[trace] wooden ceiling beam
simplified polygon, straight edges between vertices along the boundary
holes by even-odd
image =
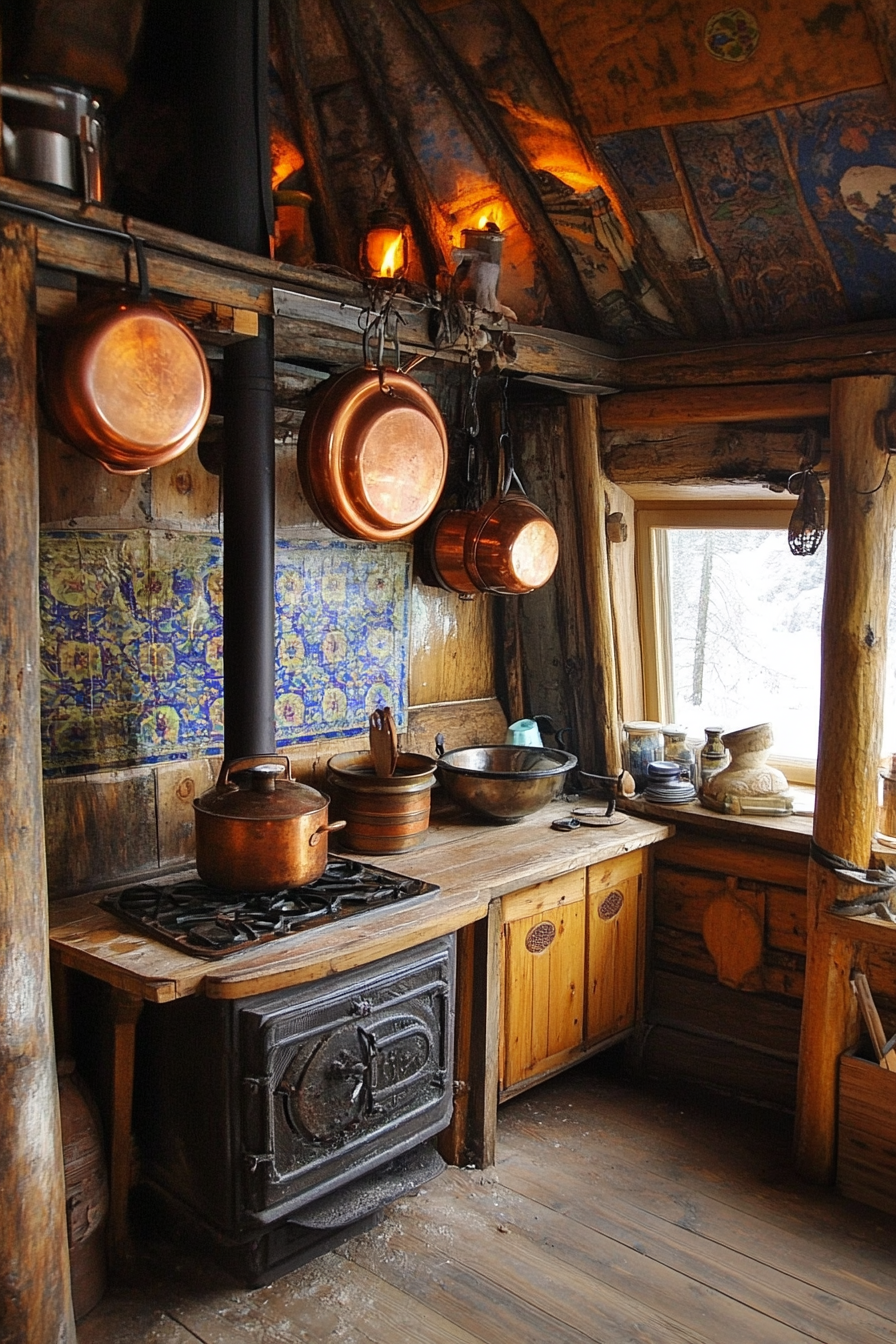
[[[784,481],[786,477],[798,470],[803,449],[803,432],[747,428],[725,424],[691,425],[655,427],[645,431],[621,430],[601,433],[601,455],[606,478],[624,487],[712,482]],[[816,469],[820,476],[827,475],[828,461],[825,455]]]
[[[828,417],[830,409],[830,389],[828,383],[801,383],[755,384],[728,387],[712,386],[623,393],[602,399],[600,403],[601,426],[606,431],[640,426],[736,422],[784,421]]]
[[[504,193],[532,243],[547,280],[549,291],[568,327],[577,334],[594,335],[597,324],[596,317],[570,253],[549,219],[545,206],[527,171],[520,162],[517,150],[494,115],[479,86],[473,82],[461,61],[443,41],[437,29],[413,0],[391,0],[392,7],[398,12],[413,35],[430,70],[462,120],[475,148],[495,181]],[[371,4],[373,0],[355,0],[355,6]],[[374,8],[382,9],[382,0]]]
[[[859,7],[863,13],[880,60],[893,104],[896,108],[896,8],[893,4],[893,0],[860,0]]]
[[[451,245],[447,221],[410,147],[404,120],[384,77],[382,60],[379,51],[384,39],[378,5],[371,6],[362,0],[332,0],[334,11],[342,27],[346,41],[361,73],[362,82],[385,132],[392,161],[402,194],[413,214],[412,227],[428,283],[434,286],[439,273],[448,269]]]
[[[828,381],[837,377],[896,372],[896,321],[890,320],[860,324],[853,324],[819,333],[796,333],[700,346],[677,346],[647,355],[620,355],[618,362],[620,382],[624,391],[716,385],[736,386],[753,383],[785,383],[807,381]]]
[[[572,101],[569,90],[562,80],[538,25],[520,0],[498,0],[507,21],[548,86],[552,96],[575,134],[584,160],[601,181],[628,240],[645,273],[655,285],[670,311],[678,329],[685,336],[698,336],[699,326],[688,305],[681,282],[651,231],[644,223],[622,180],[597,143],[582,131],[585,119],[580,109]]]
[[[323,148],[323,139],[312,92],[305,53],[307,44],[301,3],[297,0],[273,0],[273,14],[281,52],[289,68],[281,76],[289,110],[294,120],[304,158],[312,200],[311,216],[316,248],[322,261],[330,262],[350,271],[356,269],[356,251],[342,221],[342,216],[332,189]]]

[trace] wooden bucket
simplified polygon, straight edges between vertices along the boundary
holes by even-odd
[[[328,760],[328,783],[332,793],[334,813],[348,822],[339,845],[369,855],[397,853],[412,848],[419,843],[429,824],[431,792],[437,761],[423,755],[407,753],[399,754],[394,774],[387,778],[377,777],[370,753],[341,753]]]

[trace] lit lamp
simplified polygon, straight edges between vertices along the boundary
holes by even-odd
[[[404,273],[408,264],[408,225],[400,215],[384,210],[371,213],[369,224],[362,241],[360,260],[362,274],[367,278],[377,280],[399,279]]]
[[[497,288],[500,277],[501,259],[505,237],[495,222],[482,218],[477,228],[462,229],[462,246],[452,250],[452,259],[457,266],[465,262],[470,263],[469,280],[475,289],[475,306],[481,310],[515,321],[516,316],[513,310],[502,304],[497,297]]]
[[[486,262],[500,266],[505,235],[501,233],[497,224],[491,221],[481,221],[478,228],[467,228],[462,231],[462,252],[472,253]]]

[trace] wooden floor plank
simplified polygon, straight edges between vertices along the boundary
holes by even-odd
[[[242,1289],[210,1262],[175,1247],[138,1243],[138,1257],[127,1278],[113,1282],[106,1298],[79,1327],[79,1344],[415,1344],[882,1344],[896,1341],[896,1220],[800,1182],[791,1173],[787,1117],[626,1084],[605,1060],[585,1064],[506,1103],[499,1115],[498,1166],[487,1172],[449,1169],[418,1194],[392,1204],[382,1224],[267,1288]]]
[[[477,1336],[405,1294],[374,1273],[335,1254],[328,1254],[266,1288],[218,1293],[205,1302],[183,1297],[168,1308],[171,1315],[206,1344],[268,1344],[296,1344],[300,1341],[337,1341],[341,1344],[390,1344],[409,1339],[418,1344],[481,1344]]]
[[[606,1080],[586,1066],[501,1108],[501,1133],[506,1152],[525,1139],[543,1162],[545,1141],[553,1145],[552,1167],[577,1169],[580,1178],[607,1188],[630,1202],[737,1250],[744,1247],[760,1261],[777,1266],[784,1260],[807,1282],[886,1315],[893,1309],[895,1288],[893,1247],[896,1243],[896,1219],[842,1199],[832,1191],[798,1182],[791,1171],[789,1117],[736,1106],[708,1112],[705,1097],[687,1100]]]
[[[413,1298],[424,1301],[448,1319],[462,1321],[485,1344],[546,1344],[589,1344],[593,1338],[532,1305],[503,1284],[448,1256],[438,1247],[420,1239],[407,1229],[403,1205],[390,1213],[382,1227],[343,1246],[339,1253],[369,1268]]]
[[[656,1218],[692,1234],[700,1248],[699,1253],[715,1259],[721,1251],[732,1251],[747,1257],[758,1269],[786,1267],[787,1275],[804,1285],[892,1321],[896,1303],[893,1254],[885,1247],[870,1249],[833,1246],[830,1236],[821,1246],[816,1238],[809,1244],[793,1231],[772,1227],[762,1218],[740,1210],[732,1210],[729,1205],[693,1187],[682,1189],[651,1174],[647,1176],[634,1165],[614,1159],[611,1168],[583,1157],[564,1154],[562,1169],[555,1168],[547,1183],[555,1179],[557,1191],[568,1182],[578,1191],[601,1189],[600,1208],[607,1211],[616,1202],[649,1218]],[[524,1194],[531,1191],[511,1175],[514,1163],[524,1164],[527,1170],[540,1167],[543,1155],[540,1143],[517,1135],[503,1143],[498,1170],[501,1179]]]
[[[738,1340],[738,1344],[796,1344],[805,1337],[797,1330],[750,1308],[652,1259],[644,1247],[631,1248],[546,1207],[520,1197],[487,1174],[453,1171],[404,1214],[425,1240],[440,1239],[447,1252],[467,1263],[484,1263],[483,1273],[494,1272],[501,1281],[532,1301],[544,1291],[543,1310],[552,1302],[555,1315],[588,1331],[573,1314],[579,1309],[602,1310],[614,1333],[606,1336],[598,1329],[597,1338],[639,1338],[646,1327],[651,1342],[662,1339]],[[450,1215],[460,1204],[463,1215],[449,1224]]]
[[[893,1323],[884,1317],[836,1297],[793,1276],[790,1265],[780,1261],[782,1268],[771,1267],[738,1250],[733,1250],[605,1194],[595,1202],[592,1188],[582,1182],[577,1172],[562,1170],[546,1174],[538,1162],[520,1155],[504,1157],[494,1179],[529,1204],[535,1200],[567,1220],[573,1219],[665,1265],[692,1282],[709,1287],[752,1310],[771,1317],[824,1344],[893,1344]]]
[[[129,1344],[196,1344],[196,1337],[160,1310],[136,1311],[132,1302],[111,1301],[107,1299],[98,1306],[77,1326],[77,1344]]]

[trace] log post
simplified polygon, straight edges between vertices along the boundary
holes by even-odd
[[[569,397],[568,402],[572,486],[576,501],[583,587],[585,596],[585,618],[591,659],[591,690],[595,731],[595,747],[604,759],[580,762],[584,768],[616,775],[622,770],[615,645],[605,522],[606,513],[603,475],[600,461],[597,400],[593,397]]]
[[[889,580],[896,503],[896,485],[877,427],[878,413],[894,403],[896,376],[837,379],[832,384],[831,421],[831,477],[828,534],[828,557],[822,623],[820,720],[814,834],[817,845],[864,868],[869,862],[877,808],[877,778],[881,751]],[[856,950],[847,924],[829,911],[839,901],[855,900],[858,889],[810,860],[808,880],[808,940],[799,1065],[795,1145],[796,1166],[809,1180],[830,1181],[834,1174],[838,1058],[856,1040],[856,1011],[849,978]]]
[[[35,1341],[75,1344],[68,1261],[63,1166],[52,1025],[39,720],[38,491],[36,402],[35,233],[33,227],[0,215],[0,568],[5,580],[0,615],[0,789],[4,801],[0,814],[0,1149],[0,1341],[7,1344]]]

